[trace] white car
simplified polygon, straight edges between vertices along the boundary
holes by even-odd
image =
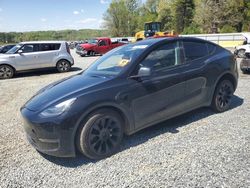
[[[65,72],[69,71],[71,67],[74,63],[74,60],[70,53],[70,49],[66,41],[36,41],[34,42],[24,42],[20,43],[15,46],[5,54],[0,54],[0,79],[8,78],[12,78],[16,72],[31,70],[45,68],[55,67],[60,72]]]
[[[244,44],[236,47],[236,54],[239,55],[237,56],[241,58],[245,56],[245,53],[250,53],[250,33],[242,33],[242,34],[245,38]]]

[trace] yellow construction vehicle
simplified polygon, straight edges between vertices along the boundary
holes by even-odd
[[[170,37],[177,36],[174,32],[174,31],[167,32],[163,32],[161,31],[162,23],[160,22],[146,22],[144,25],[144,31],[140,31],[135,34],[135,40],[137,41],[142,40],[146,38],[153,37],[157,38],[158,37]]]

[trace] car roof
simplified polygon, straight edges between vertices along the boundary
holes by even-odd
[[[165,37],[161,38],[151,38],[139,41],[133,44],[140,45],[149,45],[149,46],[159,43],[166,41],[181,40],[185,41],[186,40],[195,42],[210,43],[216,45],[216,44],[206,40],[198,38],[192,37],[168,37],[164,38]]]
[[[108,37],[98,37],[95,39],[100,40],[110,40],[110,38]]]
[[[39,44],[50,43],[54,44],[52,43],[63,43],[67,41],[28,41],[26,42],[22,42],[19,44]]]

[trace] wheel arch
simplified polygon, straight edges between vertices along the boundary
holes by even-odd
[[[5,65],[9,66],[9,67],[13,68],[15,74],[16,72],[17,71],[15,67],[7,63],[1,63],[0,66]]]
[[[124,109],[120,108],[117,104],[109,103],[104,103],[102,104],[96,105],[92,107],[91,107],[85,112],[84,112],[78,120],[74,129],[73,135],[75,151],[77,151],[76,138],[77,140],[77,134],[79,130],[82,126],[83,123],[86,122],[86,121],[90,114],[91,114],[98,110],[105,109],[110,109],[116,111],[120,115],[124,122],[123,127],[124,125],[124,134],[129,135],[134,124],[134,123],[131,119],[133,118],[129,118],[129,117]]]
[[[234,87],[234,90],[236,90],[237,86],[237,80],[233,74],[228,72],[223,74],[217,79],[215,86],[215,89],[219,83],[223,80],[227,79],[231,81]]]
[[[59,58],[56,62],[56,67],[57,65],[60,61],[67,61],[70,65],[71,67],[71,65],[70,61],[65,58]]]

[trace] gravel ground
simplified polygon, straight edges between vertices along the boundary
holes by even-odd
[[[0,181],[0,187],[250,187],[250,125],[249,121],[250,115],[250,75],[240,75],[238,88],[235,94],[231,110],[221,114],[214,114],[211,110],[206,108],[197,110],[141,131],[124,139],[120,152],[106,159],[99,161],[92,161],[80,156],[73,158],[57,158],[40,154],[28,144],[22,126],[22,121],[19,109],[32,95],[42,87],[56,80],[76,73],[90,64],[96,57],[80,58],[74,54],[76,63],[75,68],[70,73],[59,74],[54,71],[43,71],[21,74],[13,79],[0,81]]]

